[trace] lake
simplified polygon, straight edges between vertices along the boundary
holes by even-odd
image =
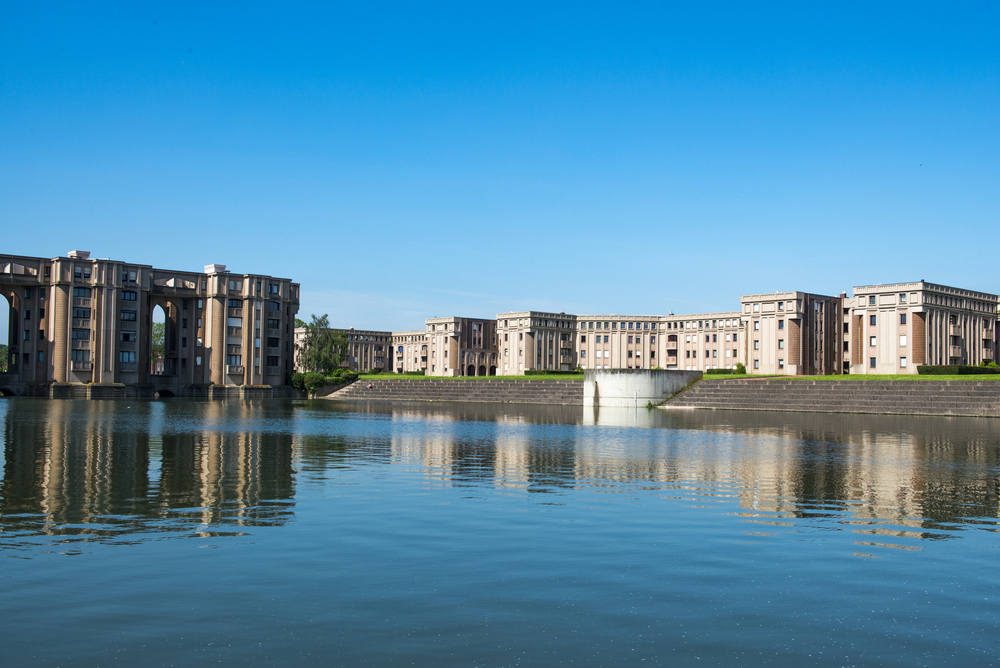
[[[988,666],[1000,662],[1000,420],[717,411],[620,410],[483,404],[352,404],[323,401],[68,401],[17,398],[0,400],[0,605],[3,666],[265,665],[270,666],[865,666]]]

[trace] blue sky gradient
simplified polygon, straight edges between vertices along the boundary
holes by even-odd
[[[1000,203],[1000,6],[996,3],[847,3],[511,4],[375,4],[326,5],[135,3],[6,3],[0,9],[0,252],[54,257],[78,247],[97,255],[192,271],[215,261],[241,271],[288,276],[303,284],[301,317],[327,312],[335,325],[410,330],[432,315],[490,316],[499,311],[531,308],[583,313],[678,313],[735,309],[741,293],[799,289],[830,294],[861,284],[922,279],[998,293],[995,241]]]

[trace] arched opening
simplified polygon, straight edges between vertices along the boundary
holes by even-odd
[[[486,369],[485,365],[481,365],[479,368],[478,373],[479,376],[485,376],[486,374]]]
[[[3,300],[0,300],[0,373],[18,373],[18,333],[17,328],[20,309],[13,289],[5,288],[0,290]]]
[[[167,307],[161,304],[155,304],[152,309],[151,314],[149,359],[150,363],[150,374],[159,376],[170,375],[167,362]]]
[[[176,396],[173,391],[166,389],[162,389],[156,392],[154,396],[158,398],[170,398]]]
[[[476,370],[474,365],[469,365],[467,368],[466,375],[469,376],[475,376],[476,374]]]
[[[4,397],[8,397],[17,396],[13,390],[4,387],[0,387],[0,396]]]
[[[489,368],[489,375],[492,376],[496,376],[497,369],[496,366],[491,365]]]

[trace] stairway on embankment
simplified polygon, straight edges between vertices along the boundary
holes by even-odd
[[[979,416],[1000,417],[1000,381],[946,381],[924,380],[883,381],[877,380],[823,380],[768,378],[764,379],[719,379],[701,380],[662,405],[666,408],[688,408],[892,414]]]
[[[449,378],[395,378],[387,377],[370,380],[360,380],[325,397],[332,400],[431,401],[478,402],[485,403],[521,403],[559,405],[583,405],[583,382],[579,380],[551,379]]]

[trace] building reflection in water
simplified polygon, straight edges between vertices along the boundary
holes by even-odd
[[[586,487],[629,493],[645,485],[662,486],[670,496],[705,505],[732,499],[738,501],[740,516],[766,534],[768,525],[795,525],[797,519],[828,520],[882,545],[880,537],[943,538],[972,525],[998,531],[1000,514],[1000,419],[729,411],[597,410],[566,407],[441,404],[369,404],[340,408],[387,415],[396,426],[390,428],[391,451],[398,461],[419,461],[429,478],[452,484],[484,483],[534,492],[558,492],[561,488]],[[470,428],[469,423],[489,423],[489,428]]]
[[[139,540],[168,533],[191,536],[239,532],[242,527],[284,523],[293,513],[292,437],[286,434],[233,430],[225,427],[251,419],[256,407],[249,403],[231,402],[193,403],[17,400],[4,407],[3,479],[0,488],[0,527],[7,539],[43,535],[102,540]]]

